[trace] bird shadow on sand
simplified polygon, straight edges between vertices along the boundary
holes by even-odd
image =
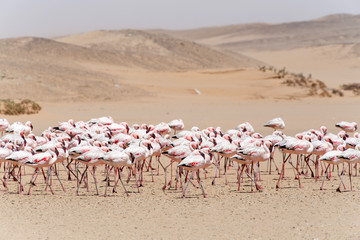
[[[204,198],[203,195],[191,195],[189,196],[184,196],[186,197],[179,196],[181,197],[176,197],[176,199],[200,199]]]

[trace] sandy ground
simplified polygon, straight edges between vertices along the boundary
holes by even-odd
[[[310,73],[313,78],[325,81],[329,87],[337,87],[343,84],[358,82],[360,71],[360,64],[359,57],[350,53],[352,45],[338,45],[332,45],[315,47],[299,48],[290,50],[276,51],[263,51],[259,52],[253,51],[246,52],[247,55],[269,63],[279,69],[285,67],[289,72],[302,73],[307,77]]]
[[[182,191],[173,189],[162,191],[163,173],[155,177],[155,182],[151,182],[151,175],[146,172],[144,186],[139,194],[131,186],[132,182],[127,186],[131,193],[127,198],[120,187],[116,194],[110,193],[109,197],[96,196],[94,186],[90,180],[90,192],[80,188],[80,196],[75,196],[76,181],[63,181],[68,192],[62,192],[58,182],[54,182],[55,195],[43,191],[44,185],[40,178],[31,196],[16,194],[16,182],[9,182],[9,192],[1,194],[2,213],[0,217],[2,237],[6,239],[44,239],[113,239],[117,238],[136,239],[287,239],[347,239],[359,237],[358,193],[360,189],[360,182],[358,176],[354,182],[354,192],[335,193],[338,182],[336,176],[325,183],[325,190],[319,191],[320,182],[315,183],[314,179],[302,176],[302,189],[299,189],[292,170],[287,167],[286,174],[287,178],[281,182],[281,188],[277,191],[274,186],[278,176],[274,171],[270,176],[266,171],[266,164],[263,164],[261,184],[264,188],[263,192],[250,193],[250,180],[245,179],[240,192],[237,191],[234,168],[229,169],[229,185],[224,185],[224,176],[216,180],[216,186],[211,186],[211,179],[202,179],[208,196],[205,200],[202,196],[200,189],[196,189],[190,185],[185,199],[180,198]],[[101,181],[99,192],[103,193],[105,184]],[[103,179],[100,169],[98,169],[98,179]],[[344,182],[349,186],[348,179]],[[26,183],[25,190],[30,186]],[[278,165],[280,159],[278,155],[277,159]],[[162,162],[168,162],[163,157]],[[26,169],[28,175],[32,172]],[[64,171],[61,171],[64,180]],[[208,172],[213,172],[211,167]]]
[[[299,189],[292,170],[288,167],[286,180],[281,183],[281,189],[276,190],[275,186],[278,175],[274,172],[270,175],[266,172],[266,164],[262,164],[263,192],[250,193],[250,181],[246,179],[240,192],[236,191],[235,171],[232,167],[229,172],[230,185],[225,185],[223,175],[212,187],[210,179],[202,179],[209,198],[203,199],[200,189],[189,186],[188,197],[181,200],[181,191],[172,189],[162,192],[163,172],[151,182],[150,173],[146,173],[144,186],[139,194],[131,186],[127,185],[132,192],[130,197],[126,197],[121,188],[114,194],[107,198],[95,195],[94,185],[90,182],[90,193],[81,188],[81,196],[75,197],[76,181],[66,181],[63,169],[61,171],[67,192],[62,192],[58,182],[54,181],[55,195],[43,191],[44,185],[40,178],[31,196],[16,194],[16,182],[10,182],[9,192],[0,194],[0,204],[2,211],[0,218],[2,236],[7,239],[54,239],[113,239],[117,238],[136,239],[290,239],[347,239],[359,236],[360,217],[356,211],[360,208],[358,203],[360,183],[358,176],[354,178],[354,192],[335,193],[338,182],[337,176],[326,182],[324,191],[319,190],[320,182],[315,183],[313,179],[301,176],[303,188]],[[117,122],[124,121],[131,123],[156,123],[182,117],[188,130],[194,125],[204,128],[210,126],[221,126],[224,131],[246,121],[250,122],[256,130],[264,135],[270,134],[272,130],[262,127],[265,121],[280,115],[286,122],[285,133],[289,135],[312,128],[318,129],[322,125],[328,126],[330,132],[337,132],[333,124],[342,120],[355,121],[360,118],[357,108],[357,98],[333,98],[329,99],[309,98],[288,101],[271,98],[243,100],[227,96],[226,92],[211,97],[205,94],[199,95],[187,92],[167,95],[164,91],[158,96],[119,102],[93,103],[41,103],[43,109],[38,115],[7,117],[9,121],[22,120],[31,120],[35,127],[34,131],[38,134],[44,129],[71,118],[75,120],[87,120],[91,118],[111,115]],[[105,184],[100,182],[100,193],[103,193]],[[281,156],[275,156],[278,166],[281,160]],[[98,171],[98,179],[103,179],[102,171]],[[26,168],[27,180],[32,171]],[[345,184],[349,189],[349,181],[345,175]],[[30,186],[26,182],[25,191]],[[163,157],[162,162],[169,161]]]
[[[10,55],[4,55],[1,64],[1,98],[31,98],[42,106],[40,113],[35,115],[5,116],[9,121],[32,121],[35,133],[39,134],[48,127],[71,118],[76,121],[111,115],[116,122],[157,124],[182,117],[186,130],[195,125],[202,129],[211,126],[219,126],[225,131],[247,121],[251,123],[257,132],[268,136],[272,131],[263,127],[264,122],[276,117],[282,117],[286,124],[285,134],[290,135],[324,125],[328,127],[329,132],[338,133],[334,123],[345,120],[359,122],[358,99],[346,93],[346,97],[320,98],[305,97],[306,93],[304,89],[286,87],[269,73],[263,73],[255,69],[241,69],[205,70],[206,62],[197,62],[202,70],[196,71],[166,72],[174,71],[169,60],[159,67],[157,59],[149,55],[128,65],[121,65],[130,61],[125,56],[117,62],[97,51],[89,53],[85,49],[73,46],[70,51],[52,41],[32,39],[32,45],[10,49],[8,45],[1,45]],[[268,174],[266,163],[261,165],[263,192],[251,193],[249,179],[245,178],[241,190],[237,191],[235,170],[232,166],[229,170],[229,184],[225,186],[223,174],[212,186],[211,179],[202,179],[208,198],[204,199],[200,190],[190,185],[185,199],[181,198],[181,189],[161,191],[164,175],[162,170],[152,183],[150,173],[146,172],[144,185],[138,194],[131,181],[126,187],[132,192],[128,198],[119,186],[117,193],[110,193],[110,197],[96,196],[91,178],[89,192],[81,188],[79,197],[75,196],[76,181],[66,181],[64,169],[60,167],[61,178],[67,191],[63,193],[58,183],[54,181],[55,195],[44,191],[44,184],[40,176],[31,196],[16,194],[16,182],[10,180],[8,193],[0,192],[0,239],[320,239],[355,239],[360,237],[359,197],[360,185],[359,177],[353,177],[353,191],[335,192],[339,182],[336,173],[325,185],[325,190],[319,191],[321,183],[307,176],[301,176],[302,186],[300,190],[291,167],[287,165],[286,176],[279,190],[275,189],[278,173]],[[330,45],[321,47],[302,48],[285,51],[248,51],[240,52],[279,68],[285,67],[291,72],[309,74],[325,82],[329,87],[337,87],[342,83],[356,82],[359,75],[359,63],[357,55],[351,55],[349,47],[345,45]],[[105,187],[103,170],[99,168],[97,173],[101,195]],[[27,169],[23,181],[26,192],[32,169]],[[278,153],[275,159],[279,167],[282,158]],[[344,178],[345,184],[349,190],[349,181],[347,174]],[[225,39],[215,39],[211,44],[216,45]],[[154,43],[145,46],[154,51]],[[39,50],[30,55],[28,49]],[[169,160],[162,157],[161,161],[165,163]],[[215,60],[219,60],[217,55],[211,55]],[[42,50],[45,43],[49,50]],[[213,173],[212,166],[207,177]],[[143,64],[147,70],[139,69]]]

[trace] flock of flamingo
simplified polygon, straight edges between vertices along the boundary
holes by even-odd
[[[64,176],[59,174],[61,168],[66,171],[67,180],[77,180],[76,195],[78,195],[81,185],[89,191],[89,176],[93,178],[96,194],[99,194],[98,183],[96,175],[100,170],[105,178],[105,189],[104,196],[107,196],[107,188],[112,184],[114,193],[120,180],[126,195],[130,195],[125,185],[132,179],[138,192],[143,185],[144,171],[151,171],[151,181],[154,181],[154,175],[159,175],[160,167],[164,172],[164,191],[172,186],[181,188],[183,198],[189,184],[201,189],[203,196],[207,196],[201,182],[200,171],[204,172],[206,178],[209,166],[214,165],[214,172],[210,176],[214,185],[216,179],[223,175],[227,185],[227,171],[231,168],[235,168],[237,173],[237,190],[240,191],[242,182],[248,177],[251,181],[251,192],[254,186],[259,191],[263,188],[259,185],[260,175],[260,162],[267,162],[267,170],[271,175],[271,169],[274,164],[279,177],[275,187],[280,189],[280,182],[285,176],[285,163],[290,164],[301,189],[301,175],[311,176],[316,181],[322,177],[321,191],[326,178],[330,179],[336,167],[340,183],[336,190],[341,191],[346,188],[341,176],[347,174],[350,179],[350,189],[352,190],[352,176],[357,174],[357,164],[360,160],[360,135],[357,131],[357,124],[353,122],[340,122],[335,125],[341,129],[337,134],[329,133],[324,125],[318,130],[310,129],[293,137],[285,135],[280,131],[286,127],[281,117],[270,120],[263,126],[275,129],[273,133],[265,137],[255,131],[248,121],[239,125],[234,129],[223,132],[220,127],[210,127],[200,130],[197,126],[185,131],[182,119],[174,120],[168,123],[162,122],[156,125],[135,124],[130,127],[126,122],[115,123],[111,117],[102,117],[85,122],[69,120],[61,123],[42,132],[41,136],[37,136],[32,132],[33,128],[31,121],[25,123],[15,122],[10,125],[6,119],[0,119],[0,129],[2,136],[0,140],[0,162],[3,166],[3,176],[0,180],[6,193],[10,179],[16,182],[19,195],[24,191],[22,177],[28,167],[34,169],[27,192],[29,196],[39,175],[44,179],[45,187],[44,191],[49,191],[54,194],[52,182],[57,179],[63,190],[66,191],[62,183]],[[275,150],[282,154],[282,166],[278,168],[274,159]],[[176,173],[173,177],[173,168],[176,168]],[[121,178],[126,175],[126,182]],[[100,165],[105,166],[98,171]],[[291,158],[296,154],[296,160]],[[168,177],[168,167],[170,172],[170,177]],[[353,137],[348,136],[353,133]]]

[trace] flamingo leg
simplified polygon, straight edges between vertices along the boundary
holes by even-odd
[[[228,185],[227,176],[227,163],[228,159],[229,158],[225,157],[224,162],[224,169],[225,181],[225,185]]]
[[[319,160],[320,156],[318,155],[317,154],[315,161],[315,181],[316,183],[319,176]]]
[[[204,198],[208,197],[207,196],[201,183],[200,176],[200,172],[201,171],[197,170],[197,174],[198,182],[202,191]]]
[[[30,195],[30,192],[33,185],[34,187],[35,183],[34,184],[35,180],[34,177],[37,176],[38,172],[38,168],[36,168],[34,172],[30,181],[30,187],[29,185],[28,195]]]
[[[55,172],[54,172],[62,188],[65,193],[66,191],[60,179],[59,174],[56,170]]]
[[[300,175],[300,173],[296,167],[292,164],[291,160],[289,160],[290,165],[296,170],[296,172],[299,184],[299,188],[301,188]]]
[[[192,170],[190,177],[189,177],[185,186],[182,193],[182,198],[185,198],[185,192],[188,186],[188,184],[189,184],[194,172]]]
[[[109,174],[110,170],[108,168],[107,171],[105,182],[106,180],[105,188],[104,197],[107,197],[107,188],[109,184],[108,185],[109,181]]]
[[[164,170],[164,174],[165,182],[163,187],[162,188],[163,192],[166,188],[167,184],[167,168],[172,164],[173,160],[171,160],[171,163],[165,167],[163,165],[159,160],[159,163],[163,169]]]
[[[256,188],[259,192],[262,188],[257,182],[255,174],[255,170],[254,169],[255,182],[254,180]],[[260,173],[259,163],[254,164],[256,165],[258,173],[259,172]]]
[[[349,167],[349,171],[350,185],[350,189],[352,192],[352,177],[351,179],[352,175],[351,170],[352,172],[351,167],[351,163],[348,163]]]
[[[93,177],[96,189],[96,195],[99,195],[97,184],[97,181],[95,173],[96,173],[96,168],[94,165],[93,170]]]
[[[79,179],[79,183],[77,187],[76,193],[77,197],[79,195],[78,192],[82,181],[88,168],[88,166],[86,166],[84,171],[82,175],[81,176],[80,181]]]
[[[342,179],[341,175],[339,171],[339,168],[337,168],[337,172],[340,179],[340,183],[339,186],[336,191],[339,192],[341,192],[341,189],[340,188],[343,183],[343,186],[345,186]]]
[[[121,182],[125,192],[128,197],[129,195],[129,194],[126,188],[125,187],[125,186],[121,178],[121,173],[122,172],[118,171],[118,180],[117,181],[121,180],[119,181]]]
[[[324,174],[322,184],[320,188],[320,190],[324,190],[323,189],[324,182],[327,174],[327,172],[330,166],[330,163],[326,168]]]
[[[244,170],[246,166],[244,163],[241,168],[241,169],[240,173],[238,169],[238,191],[240,191],[241,178]],[[240,170],[240,165],[239,168]]]
[[[288,157],[286,157],[286,154],[283,154],[283,161],[282,168],[278,181],[276,185],[276,189],[277,189],[281,186],[279,186],[281,178],[282,179],[284,175],[284,171],[286,160],[287,162],[291,155],[290,153]]]
[[[50,181],[51,173],[51,166],[49,166],[48,169],[48,171],[47,175],[48,173],[46,180],[46,189],[48,186],[50,190],[53,195],[54,195],[54,193],[52,189],[51,184],[49,181]]]
[[[119,181],[118,176],[118,171],[120,175],[120,171],[122,171],[122,168],[117,167],[113,167],[114,171],[114,183],[115,181],[113,189],[113,193],[117,193],[116,189],[118,181]]]
[[[213,181],[212,180],[212,185],[215,185],[215,179],[217,175],[217,173],[218,169],[220,173],[219,167],[220,168],[218,160],[215,160],[214,163],[216,167],[215,166]]]

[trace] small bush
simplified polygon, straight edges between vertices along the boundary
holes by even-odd
[[[1,100],[0,101],[0,113],[6,115],[14,115],[29,114],[33,114],[38,113],[41,109],[40,105],[33,101],[28,99],[21,100],[20,102],[15,102],[14,100],[8,99],[3,99]]]
[[[349,84],[345,84],[340,86],[340,88],[344,90],[345,91],[352,91],[354,95],[360,95],[360,83],[353,83]]]

